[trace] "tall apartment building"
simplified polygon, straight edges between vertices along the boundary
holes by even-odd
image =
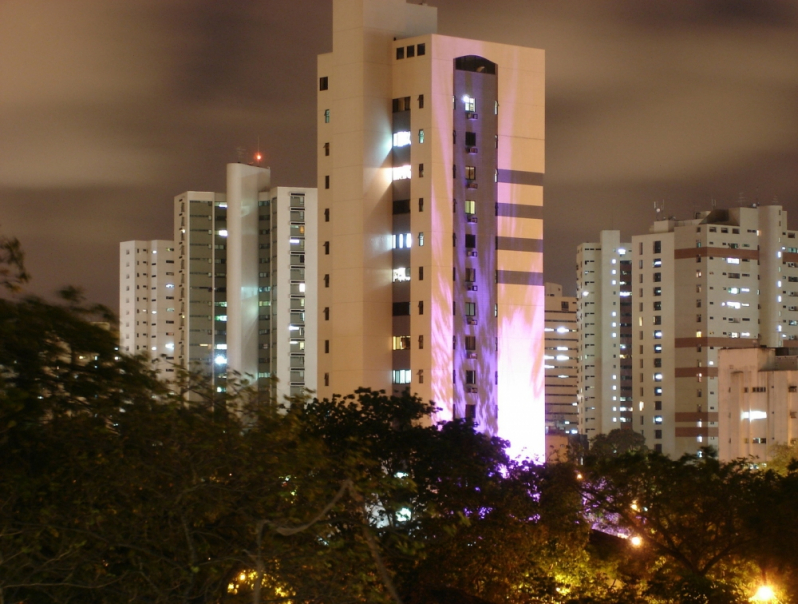
[[[763,461],[769,461],[773,444],[794,445],[798,439],[798,348],[748,348],[744,349],[720,349],[718,357],[718,406],[719,412],[709,415],[718,422],[719,457],[724,461],[748,456]]]
[[[577,314],[577,298],[563,296],[561,284],[545,283],[545,394],[546,428],[547,434],[578,434],[579,418],[577,397],[578,389],[579,337],[576,318]]]
[[[333,0],[333,52],[318,56],[318,137],[319,237],[324,247],[319,266],[319,395],[347,394],[362,386],[389,391],[407,388],[441,407],[439,419],[473,417],[483,431],[510,439],[515,452],[542,456],[544,430],[542,186],[544,167],[544,53],[540,50],[436,35],[437,9],[400,0]]]
[[[296,395],[316,387],[316,332],[317,308],[315,286],[317,282],[316,189],[296,187],[271,187],[269,169],[242,164],[227,165],[227,192],[223,193],[189,191],[174,197],[175,242],[154,242],[171,250],[167,265],[153,267],[149,288],[165,296],[157,309],[159,321],[163,317],[170,359],[179,367],[206,372],[219,390],[225,389],[228,370],[257,381],[259,390],[269,390],[277,378],[276,395]],[[120,305],[123,329],[127,316],[151,312],[143,297],[124,296],[131,268],[126,249],[144,249],[143,241],[122,243]],[[122,333],[123,344],[132,338]],[[168,257],[159,249],[158,258]],[[166,283],[156,288],[155,281]]]
[[[176,344],[179,340],[179,316],[176,289],[175,242],[162,240],[144,241],[135,240],[120,243],[120,311],[119,316],[120,350],[132,354],[147,353],[155,362],[160,375],[166,379],[173,376]]]
[[[632,372],[633,354],[631,333],[632,315],[632,291],[631,244],[621,242],[620,231],[601,231],[599,243],[583,243],[577,249],[577,319],[579,338],[578,406],[580,415],[580,432],[589,438],[621,428],[632,428]]]
[[[798,245],[795,231],[787,231],[787,213],[778,205],[698,212],[692,220],[661,220],[654,223],[649,234],[633,237],[634,284],[633,343],[636,357],[634,376],[634,427],[644,435],[649,445],[672,456],[698,452],[702,446],[720,447],[718,413],[722,414],[718,381],[718,355],[721,348],[767,347],[782,348],[798,337]]]

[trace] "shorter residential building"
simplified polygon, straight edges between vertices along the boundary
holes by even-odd
[[[767,462],[773,444],[794,444],[798,438],[798,348],[745,348],[741,349],[720,349],[718,356],[719,413],[713,413],[718,424],[719,436],[719,456],[723,461],[747,456]]]
[[[578,414],[577,391],[578,358],[579,338],[576,320],[577,301],[575,297],[562,296],[562,286],[558,284],[545,283],[545,402],[547,434],[578,434]]]
[[[175,349],[178,340],[179,316],[176,289],[175,247],[174,241],[157,240],[148,241],[135,240],[120,243],[120,309],[119,324],[120,350],[132,354],[146,354],[155,362],[162,377],[169,378],[174,375]]]

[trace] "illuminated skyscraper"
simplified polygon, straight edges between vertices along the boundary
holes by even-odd
[[[589,438],[620,428],[631,429],[632,408],[632,350],[631,341],[632,305],[631,244],[621,242],[620,231],[601,231],[599,243],[583,243],[577,249],[577,317],[580,339],[578,396],[580,419],[580,432]]]
[[[319,308],[319,395],[347,394],[362,386],[395,391],[407,388],[440,407],[439,419],[473,417],[484,431],[510,439],[514,452],[542,456],[544,447],[543,288],[544,54],[541,50],[436,35],[437,9],[400,0],[333,0],[333,51],[318,58]]]
[[[562,295],[562,286],[558,284],[545,283],[545,382],[546,426],[547,434],[577,434],[579,421],[577,397],[578,388],[579,336],[577,325],[577,298]]]
[[[217,389],[224,390],[228,372],[232,370],[257,383],[259,390],[268,391],[277,377],[277,396],[300,394],[316,387],[316,327],[317,311],[315,285],[317,281],[316,189],[297,187],[271,187],[269,169],[237,163],[227,165],[227,193],[189,191],[174,197],[175,242],[126,242],[121,245],[120,280],[120,313],[123,329],[121,336],[123,349],[131,353],[147,351],[153,358],[164,357],[163,367],[173,365],[207,373]]]

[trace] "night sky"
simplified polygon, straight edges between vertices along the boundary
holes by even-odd
[[[0,0],[0,232],[21,238],[34,279],[27,291],[44,295],[67,283],[83,287],[90,299],[117,308],[118,242],[130,239],[172,238],[172,197],[186,190],[224,190],[225,163],[238,160],[238,147],[254,153],[258,140],[276,185],[315,186],[315,56],[331,49],[331,0]],[[439,8],[439,33],[544,48],[547,56],[547,156],[545,202],[546,278],[574,291],[575,247],[582,241],[597,241],[599,229],[617,228],[626,236],[647,230],[654,215],[654,200],[665,200],[665,212],[683,219],[715,199],[718,207],[777,200],[793,213],[789,227],[798,228],[798,2],[767,0],[429,0]]]

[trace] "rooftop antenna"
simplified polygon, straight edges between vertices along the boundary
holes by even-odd
[[[660,220],[663,212],[664,212],[665,202],[664,200],[660,201],[654,201],[655,215],[655,220]]]
[[[738,198],[738,205],[742,206],[747,204],[746,203],[746,199],[745,195],[743,191],[740,191]]]
[[[246,151],[244,147],[237,147],[236,150],[237,157],[238,159],[238,163],[243,163],[246,155]]]

